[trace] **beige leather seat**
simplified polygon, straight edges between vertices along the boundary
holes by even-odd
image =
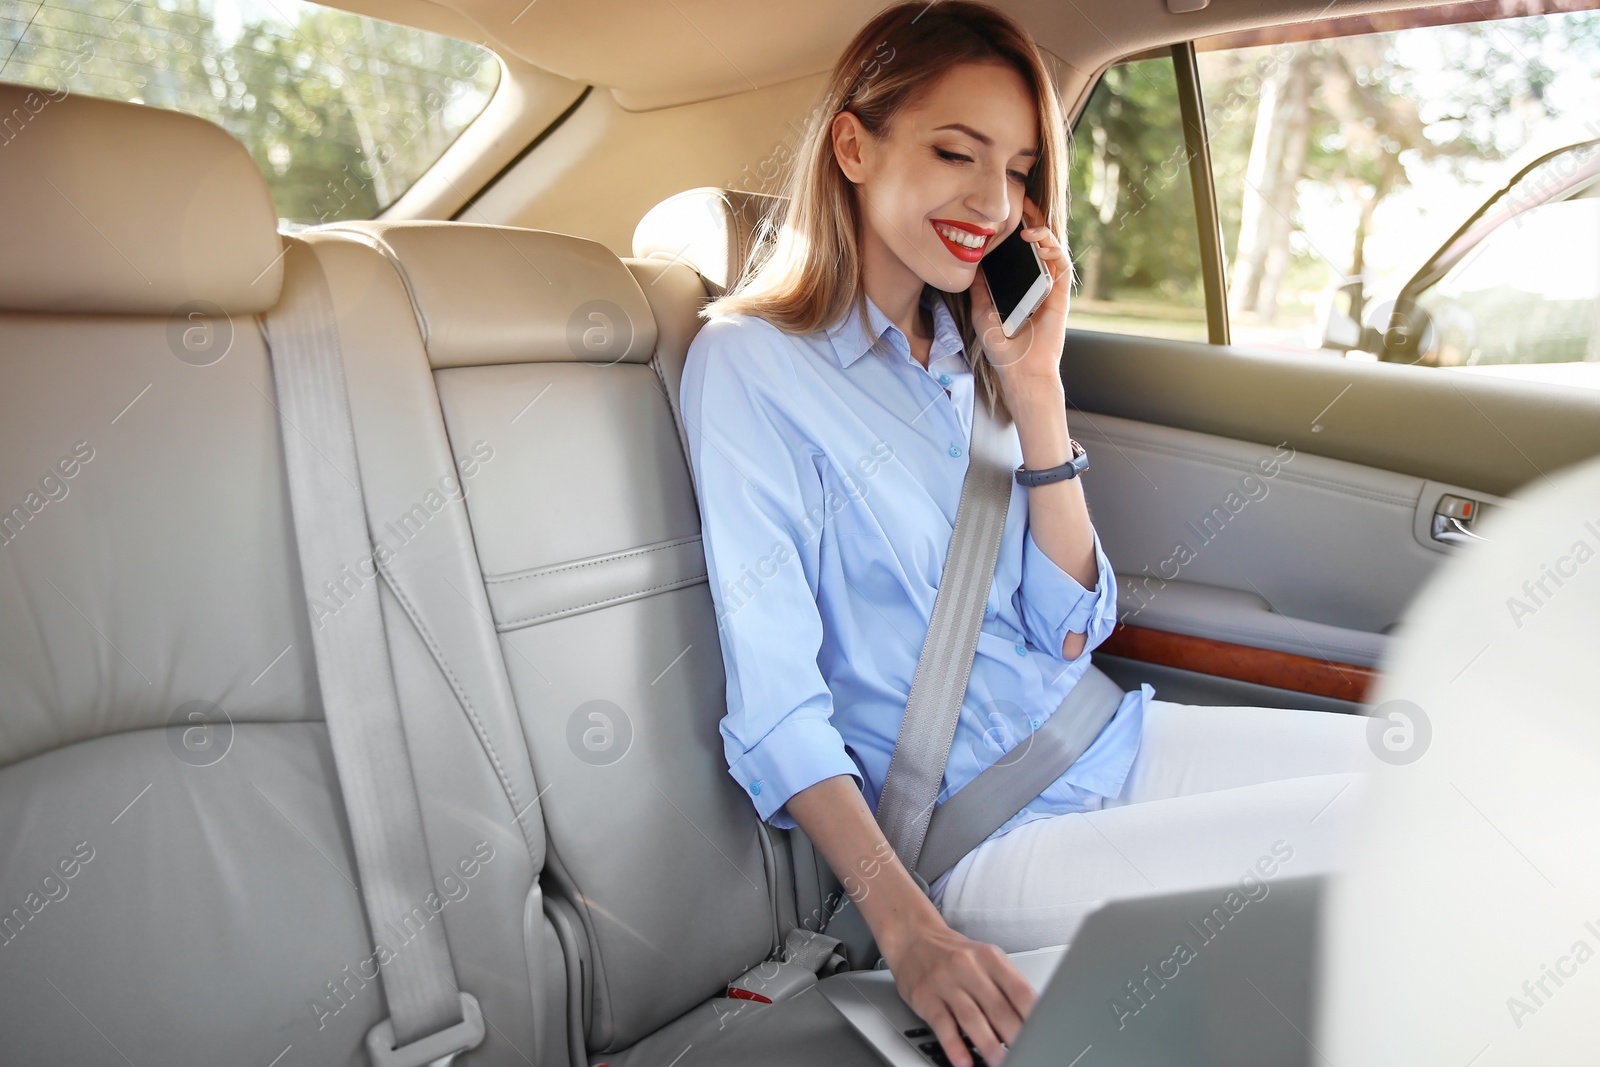
[[[363,1062],[363,1036],[385,1013],[322,716],[286,492],[278,414],[260,319],[278,301],[285,261],[267,191],[244,150],[208,123],[167,112],[74,97],[52,103],[0,157],[0,193],[18,221],[0,255],[0,553],[0,849],[0,1023],[8,1059],[32,1063]],[[355,228],[308,237],[335,298],[371,533],[391,551],[379,592],[457,978],[483,1005],[489,1036],[463,1063],[866,1063],[872,1056],[820,994],[762,1006],[718,996],[726,982],[767,957],[802,916],[820,914],[826,868],[760,824],[725,770],[718,740],[723,678],[692,493],[671,403],[705,284],[687,266],[621,261],[597,245],[552,234],[442,224]],[[358,560],[322,584],[334,606],[344,583],[375,580]],[[2,88],[0,111],[16,106],[20,89]]]
[[[548,838],[546,881],[577,997],[571,1003],[575,1062],[652,1063],[766,1063],[871,1062],[871,1056],[837,1012],[813,991],[768,1007],[722,997],[727,982],[768,957],[823,892],[814,859],[802,847],[798,880],[787,836],[763,826],[726,770],[717,727],[725,708],[724,675],[691,482],[672,402],[706,286],[686,265],[620,260],[599,244],[551,233],[447,223],[345,225],[308,236],[330,278],[352,375],[411,413],[385,416],[355,401],[364,479],[369,456],[405,448],[414,423],[441,415],[455,455],[490,454],[465,485],[473,536],[468,566],[479,568],[535,770]],[[407,300],[426,342],[413,354],[399,324]]]
[[[287,499],[273,381],[258,318],[276,303],[283,279],[275,212],[249,154],[215,126],[179,114],[73,96],[49,102],[0,153],[0,192],[9,230],[0,248],[0,922],[0,1059],[19,1064],[361,1063],[366,1031],[386,1014],[322,717]],[[358,357],[382,349],[385,361],[421,360],[421,343],[401,292],[395,316],[370,318],[371,337],[350,352],[359,411],[417,402],[415,420],[382,428],[395,443],[363,475],[370,503],[407,532],[396,560],[401,588],[384,587],[383,604],[438,888],[459,982],[479,999],[491,1026],[472,1064],[559,1063],[565,1050],[563,961],[539,893],[545,846],[531,767],[476,571],[455,565],[471,551],[465,510],[446,479],[456,473],[432,397],[389,395],[400,379]],[[0,114],[24,105],[25,90],[0,85]]]

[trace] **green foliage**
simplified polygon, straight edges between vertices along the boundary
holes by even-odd
[[[1186,303],[1202,303],[1194,206],[1172,62],[1164,58],[1122,64],[1107,70],[1074,130],[1070,173],[1073,204],[1068,227],[1069,243],[1088,298],[1111,299],[1118,293],[1136,291]]]
[[[403,193],[439,156],[486,103],[498,82],[499,68],[492,55],[476,45],[293,0],[262,5],[264,16],[242,21],[223,0],[55,0],[43,4],[0,0],[0,79],[182,111],[216,122],[246,145],[266,178],[282,219],[305,223],[371,217]]]
[[[1255,266],[1272,275],[1266,315],[1275,301],[1304,318],[1316,293],[1346,272],[1363,270],[1366,228],[1378,204],[1411,182],[1418,166],[1445,167],[1465,183],[1475,164],[1503,158],[1527,143],[1548,121],[1562,116],[1561,78],[1600,66],[1600,12],[1584,11],[1447,26],[1419,26],[1297,43],[1202,51],[1199,60],[1211,159],[1226,261],[1236,269],[1242,232],[1253,234]],[[1072,138],[1070,244],[1088,300],[1161,301],[1188,308],[1202,304],[1195,220],[1172,61],[1164,57],[1119,64],[1105,73],[1076,124]],[[1318,202],[1365,202],[1353,262],[1343,261],[1349,245],[1327,252],[1341,259],[1333,263],[1303,235],[1308,192],[1319,185]],[[1247,171],[1253,148],[1277,165],[1287,131],[1296,126],[1307,135],[1294,167],[1268,165],[1250,197]],[[1290,83],[1297,71],[1310,88],[1296,96]],[[1264,124],[1259,113],[1264,99],[1274,107]]]

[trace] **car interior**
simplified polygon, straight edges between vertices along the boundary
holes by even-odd
[[[728,772],[718,731],[726,684],[677,397],[702,305],[734,285],[782,201],[781,176],[840,49],[881,5],[693,0],[345,0],[329,5],[4,0],[0,24],[0,589],[0,1060],[17,1064],[450,1063],[425,1030],[370,1040],[394,1009],[378,966],[447,939],[448,1011],[434,1030],[481,1024],[457,1064],[633,1065],[882,1063],[824,989],[876,969],[871,937],[805,834],[764,825]],[[1600,455],[1600,107],[1600,5],[1562,0],[1453,5],[1391,0],[1003,3],[1047,52],[1073,133],[1075,304],[1061,365],[1072,432],[1095,457],[1084,491],[1119,580],[1120,624],[1093,660],[1126,689],[1148,681],[1166,701],[1366,712],[1422,589],[1550,477]],[[1545,65],[1544,98],[1515,96],[1521,141],[1478,137],[1479,163],[1418,231],[1386,234],[1360,192],[1318,217],[1260,177],[1297,152],[1320,189],[1355,188],[1329,159],[1359,156],[1362,119],[1316,94],[1382,50],[1368,41],[1450,31],[1514,61],[1525,25],[1543,26],[1574,66]],[[417,815],[434,893],[396,926],[368,922],[368,867],[341,784],[364,754],[329,733],[316,651],[325,620],[374,603],[389,661],[370,689],[393,696],[414,791],[376,801]],[[350,459],[326,454],[275,376],[291,338],[331,355],[349,401]],[[360,498],[369,545],[308,564],[306,526],[323,502],[292,485],[295,449]],[[1559,212],[1560,278],[1513,291],[1472,253],[1551,230],[1516,220]],[[1396,145],[1374,147],[1371,187],[1440,202]],[[1325,248],[1336,227],[1383,237],[1387,275]],[[1420,130],[1427,123],[1400,81],[1380,103]],[[345,100],[387,79],[396,103],[367,112]],[[378,47],[397,33],[416,43],[415,71]],[[273,77],[235,63],[236,49],[283,60]],[[1294,136],[1293,106],[1314,117],[1315,145]],[[358,154],[300,160],[344,136]],[[1153,252],[1130,237],[1160,232],[1182,247]],[[1238,249],[1281,223],[1259,258]],[[1292,119],[1251,142],[1275,106]]]

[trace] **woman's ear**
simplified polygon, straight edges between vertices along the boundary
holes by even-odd
[[[866,158],[870,150],[870,135],[857,116],[847,110],[842,110],[834,116],[830,128],[834,155],[845,177],[854,184],[862,184],[866,178]]]

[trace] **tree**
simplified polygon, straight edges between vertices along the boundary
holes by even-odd
[[[1196,232],[1186,153],[1180,124],[1175,75],[1169,58],[1121,64],[1107,71],[1074,129],[1071,186],[1074,207],[1069,222],[1069,245],[1081,276],[1084,296],[1107,301],[1120,291],[1146,293],[1187,304],[1196,303],[1199,274],[1198,248],[1195,241],[1173,241],[1173,235]]]
[[[1202,64],[1207,98],[1239,93],[1252,77],[1260,80],[1248,149],[1229,136],[1212,141],[1220,189],[1239,188],[1239,198],[1223,204],[1225,230],[1234,236],[1229,307],[1271,323],[1277,312],[1281,287],[1291,261],[1291,240],[1298,227],[1299,187],[1307,180],[1340,190],[1358,205],[1359,219],[1348,264],[1325,264],[1333,272],[1358,277],[1366,266],[1365,245],[1378,204],[1411,180],[1408,167],[1421,163],[1497,159],[1526,142],[1531,128],[1553,115],[1545,94],[1556,75],[1545,46],[1587,40],[1593,57],[1600,25],[1594,12],[1350,35],[1318,41],[1206,54]],[[1571,22],[1570,34],[1562,34],[1558,19]],[[1244,166],[1226,156],[1243,153]],[[1231,170],[1237,184],[1221,180]],[[1546,41],[1554,30],[1563,41]]]
[[[0,0],[0,78],[187,112],[219,124],[245,144],[265,176],[281,217],[300,224],[370,217],[404,192],[440,155],[486,102],[499,76],[494,57],[476,45],[293,0],[269,4],[270,17],[245,24],[231,36],[218,30],[214,0],[80,0],[68,7]]]

